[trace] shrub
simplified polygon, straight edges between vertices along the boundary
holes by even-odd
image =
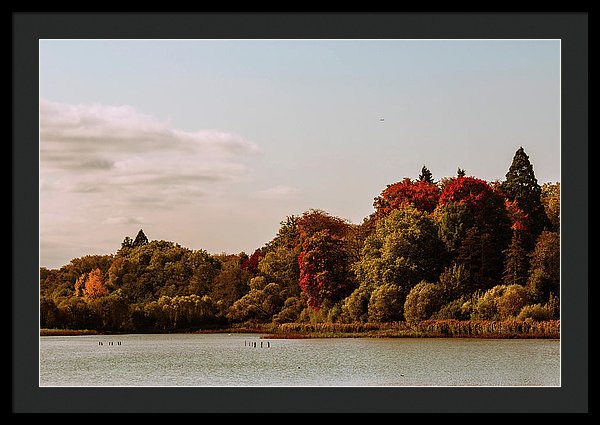
[[[368,313],[370,320],[377,322],[389,322],[399,320],[402,316],[402,302],[401,304],[402,293],[401,288],[394,284],[387,283],[380,286],[373,291],[368,306]]]
[[[413,323],[428,319],[432,316],[432,314],[438,311],[443,304],[444,300],[444,291],[442,287],[435,284],[423,281],[413,287],[406,298],[404,306],[404,316],[407,322]]]

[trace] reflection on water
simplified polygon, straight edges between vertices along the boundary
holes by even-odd
[[[256,334],[183,334],[179,335],[136,335],[40,337],[40,386],[47,386],[269,386],[560,386],[560,340],[430,339],[380,339],[358,338],[306,339],[262,339]]]

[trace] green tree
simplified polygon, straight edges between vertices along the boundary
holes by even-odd
[[[403,299],[403,293],[400,287],[394,284],[386,283],[376,288],[371,295],[368,305],[368,316],[371,321],[380,322],[388,322],[397,321],[402,318],[403,311],[403,307],[402,303]]]
[[[544,207],[545,212],[550,222],[551,227],[549,230],[559,233],[560,231],[560,182],[555,183],[544,183],[541,187],[541,201]]]
[[[278,313],[282,308],[285,300],[281,295],[281,288],[275,283],[268,283],[264,277],[258,276],[250,280],[250,291],[231,306],[228,312],[229,318],[235,321],[249,321],[263,323],[271,321],[274,315]]]
[[[481,320],[504,320],[513,319],[517,317],[522,309],[529,301],[528,291],[522,285],[497,285],[477,297],[474,303],[473,308],[472,319]]]
[[[434,218],[436,222],[440,239],[443,241],[449,253],[453,256],[456,254],[462,242],[466,235],[467,231],[475,225],[475,219],[471,209],[467,204],[456,202],[450,202],[439,206],[434,210]]]
[[[273,322],[278,323],[286,323],[295,322],[299,321],[300,316],[302,312],[307,305],[307,301],[304,294],[297,296],[293,296],[285,299],[284,304],[281,310],[277,314],[273,316]]]
[[[42,296],[40,299],[40,328],[55,328],[60,327],[61,323],[60,312],[53,299],[46,297]]]
[[[540,235],[537,240],[531,259],[531,267],[527,284],[531,292],[533,299],[537,302],[543,302],[549,299],[551,294],[558,296],[560,292],[560,235],[555,232],[544,231]]]
[[[343,300],[342,309],[342,317],[345,322],[366,322],[368,319],[368,309],[369,303],[373,289],[366,284],[362,284],[357,288],[347,297]]]
[[[244,296],[250,289],[249,284],[252,274],[246,270],[241,269],[238,255],[221,256],[220,258],[222,265],[220,270],[213,283],[209,296],[214,300],[221,301],[222,313],[224,316],[228,308],[236,301]]]
[[[490,233],[483,232],[476,226],[469,229],[466,233],[459,249],[455,260],[456,264],[462,265],[468,274],[468,281],[464,282],[464,286],[465,293],[488,289],[492,287],[500,281],[503,268],[503,262],[502,251],[498,251],[497,246],[497,242]]]
[[[301,251],[301,247],[291,248],[285,245],[278,245],[270,250],[260,262],[258,265],[259,272],[270,281],[276,283],[285,291],[286,297],[298,296],[300,294],[298,257]]]
[[[527,215],[526,226],[529,234],[524,239],[524,244],[529,251],[532,248],[538,235],[549,226],[549,222],[544,210],[541,200],[541,195],[542,191],[534,172],[533,167],[522,146],[515,153],[512,162],[506,175],[506,179],[500,185],[500,190],[504,192],[507,198],[511,201],[516,201],[520,209],[524,211]]]
[[[135,239],[132,244],[133,247],[141,246],[146,244],[149,242],[148,239],[144,233],[142,229],[140,229]]]
[[[501,320],[515,319],[522,309],[529,301],[529,297],[527,289],[523,286],[519,284],[510,284],[505,286],[504,290],[500,297],[496,300],[496,306]]]
[[[511,285],[516,284],[521,285],[525,285],[528,277],[529,267],[529,256],[522,243],[520,231],[514,231],[514,232],[510,246],[504,251],[505,259],[506,257],[502,279],[502,283],[506,285]]]
[[[471,289],[469,286],[470,280],[469,273],[463,264],[458,263],[454,263],[450,266],[446,267],[439,277],[439,286],[443,289],[445,294],[450,298],[466,295]]]
[[[428,168],[427,168],[424,164],[418,177],[418,181],[423,181],[434,184],[434,182],[432,174]]]
[[[355,264],[354,268],[359,281],[364,284],[377,286],[387,283],[395,284],[401,287],[406,291],[422,280],[436,280],[443,266],[446,252],[443,244],[439,237],[435,223],[430,215],[411,206],[404,206],[393,211],[386,217],[378,221],[375,233],[367,238],[363,250],[363,258]]]

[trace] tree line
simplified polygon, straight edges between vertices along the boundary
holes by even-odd
[[[299,323],[369,323],[404,322],[415,325],[428,320],[485,321],[508,320],[542,321],[560,318],[560,182],[538,185],[529,157],[521,146],[516,152],[504,180],[489,182],[467,174],[459,167],[456,175],[436,181],[425,165],[416,179],[405,178],[384,188],[373,202],[374,212],[357,225],[318,209],[286,217],[273,239],[250,254],[211,254],[204,250],[192,250],[165,240],[149,240],[141,229],[135,238],[126,237],[115,254],[83,256],[58,269],[40,268],[40,328],[89,329],[114,332],[168,332],[226,328],[236,324]]]

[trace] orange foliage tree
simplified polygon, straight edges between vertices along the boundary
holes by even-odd
[[[85,286],[84,293],[86,298],[99,298],[103,296],[107,295],[108,291],[103,281],[101,269],[97,268],[89,272]]]

